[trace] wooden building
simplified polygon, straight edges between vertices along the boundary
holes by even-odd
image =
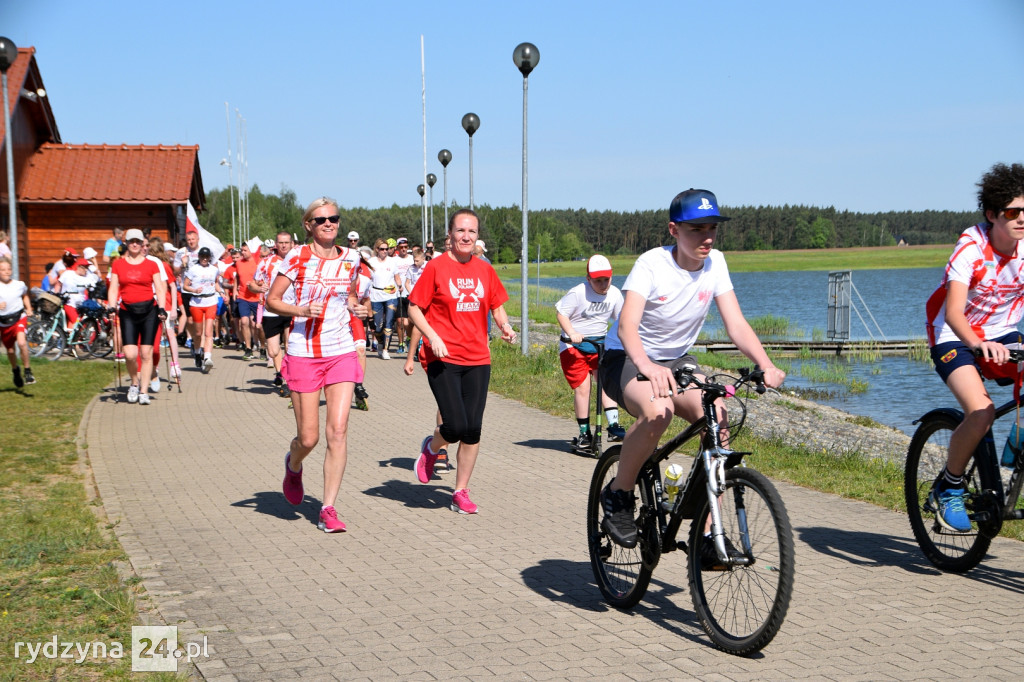
[[[101,252],[114,227],[137,228],[176,244],[183,240],[188,202],[200,213],[206,205],[196,145],[95,145],[62,143],[34,56],[36,51],[32,47],[18,49],[18,57],[7,73],[12,134],[8,137],[0,116],[0,137],[5,145],[13,139],[17,228],[20,278],[32,286],[38,285],[45,273],[45,264],[58,260],[65,249],[72,248],[81,253],[87,246]],[[5,149],[0,145],[0,181],[0,229],[9,230]]]

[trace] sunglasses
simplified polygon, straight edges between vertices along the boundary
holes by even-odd
[[[331,216],[320,216],[312,218],[311,221],[317,225],[322,225],[328,221],[333,224],[338,224],[340,220],[340,215],[333,215]]]
[[[383,246],[377,248],[377,251],[387,251],[388,249],[388,247],[383,247]]]
[[[355,243],[359,241],[358,239],[349,239],[348,241],[351,243]]]
[[[127,241],[127,243],[132,244],[144,244],[143,240],[136,239],[132,239]]]
[[[1016,220],[1024,211],[1024,207],[1011,207],[1005,208],[1002,212],[1005,218],[1009,220]]]

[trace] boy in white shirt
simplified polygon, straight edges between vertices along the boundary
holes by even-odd
[[[598,349],[586,339],[598,338],[603,342],[610,321],[618,318],[624,301],[621,291],[611,284],[612,268],[607,258],[598,254],[588,260],[586,281],[570,289],[556,304],[556,317],[564,336],[570,338],[571,344],[560,341],[559,357],[564,376],[574,392],[574,406],[579,432],[572,440],[573,450],[588,450],[591,446],[589,407],[591,391],[591,375],[598,370]],[[607,413],[609,442],[621,441],[626,431],[619,425],[617,404],[603,391],[601,403]]]

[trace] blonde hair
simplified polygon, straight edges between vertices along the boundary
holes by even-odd
[[[321,196],[309,204],[304,213],[302,218],[303,226],[306,227],[307,233],[309,229],[305,224],[311,219],[313,212],[322,207],[328,205],[332,205],[337,209],[339,206],[337,201],[326,196]]]
[[[165,262],[169,262],[169,257],[164,248],[163,243],[159,237],[152,237],[148,240],[149,248],[149,255],[153,256]]]

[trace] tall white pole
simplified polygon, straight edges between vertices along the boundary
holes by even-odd
[[[9,223],[8,228],[10,239],[10,246],[12,254],[12,271],[14,280],[19,280],[19,254],[17,234],[17,220],[13,155],[13,149],[15,137],[12,133],[9,106],[7,69],[2,72],[2,89],[5,131],[4,145],[6,150],[7,186],[9,210]]]
[[[522,224],[521,303],[521,328],[520,332],[521,340],[521,351],[524,356],[529,354],[528,282],[528,212],[527,197],[528,193],[527,148],[527,105],[528,77],[524,76],[523,81],[523,143],[522,180]]]
[[[234,198],[233,187],[232,183],[233,179],[231,156],[232,158],[231,147],[229,104],[226,100],[225,106],[227,137],[228,146],[226,159],[229,172],[229,194],[231,205],[231,240],[232,244],[237,245],[237,239],[235,223]]]
[[[422,117],[423,139],[423,185],[427,186],[427,140],[426,117],[425,62],[424,37],[421,33],[421,71],[422,93]],[[421,229],[422,237],[421,244],[425,244],[427,239],[426,216],[426,204],[422,202],[421,215],[422,213]]]
[[[242,118],[243,128],[243,138],[245,145],[245,158],[244,162],[245,184],[246,197],[245,198],[245,209],[246,241],[251,237],[250,231],[251,227],[250,222],[250,208],[249,191],[250,187],[248,177],[248,157],[247,134],[247,119]]]
[[[236,161],[239,171],[236,176],[238,204],[239,228],[238,236],[239,242],[244,241],[244,220],[242,182],[242,168],[243,148],[241,132],[242,128],[242,120],[239,109],[236,107],[236,116],[237,146]],[[235,247],[241,247],[237,243]]]

